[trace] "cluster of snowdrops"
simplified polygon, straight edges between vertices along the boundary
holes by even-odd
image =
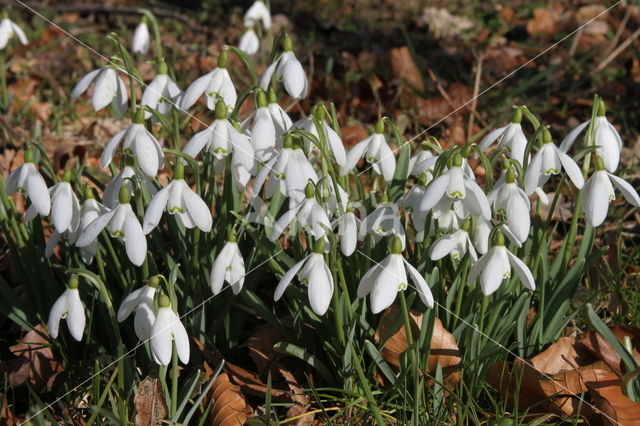
[[[81,78],[69,96],[76,99],[92,88],[91,101],[95,111],[111,106],[114,112],[131,115],[131,124],[104,143],[99,166],[112,169],[112,177],[102,192],[69,169],[50,188],[38,169],[42,153],[35,147],[27,148],[22,165],[11,172],[6,182],[6,193],[24,192],[30,204],[23,216],[25,222],[47,217],[52,230],[46,246],[47,257],[61,241],[78,252],[87,266],[100,262],[101,234],[122,241],[129,262],[141,268],[154,253],[147,246],[147,235],[175,225],[184,232],[214,233],[227,240],[209,267],[209,283],[214,296],[229,287],[235,295],[242,291],[246,269],[237,238],[249,222],[273,241],[303,240],[306,252],[280,278],[273,295],[277,302],[294,281],[307,288],[309,306],[317,316],[327,315],[336,289],[336,273],[328,256],[332,247],[339,247],[338,257],[363,256],[361,245],[387,244],[388,255],[361,272],[356,297],[369,297],[372,313],[379,313],[394,303],[398,293],[411,287],[427,309],[436,305],[426,275],[404,257],[409,247],[428,241],[428,255],[433,261],[449,256],[456,262],[467,256],[472,263],[465,281],[470,286],[478,285],[485,296],[492,295],[513,272],[525,288],[534,291],[537,287],[529,266],[514,253],[531,237],[531,219],[545,204],[555,208],[557,175],[570,180],[587,223],[596,228],[606,219],[610,202],[616,199],[616,188],[631,205],[640,206],[640,197],[632,186],[616,174],[623,142],[614,127],[607,120],[603,101],[596,96],[592,116],[556,144],[552,133],[524,106],[515,107],[511,122],[486,134],[479,142],[443,149],[432,136],[406,142],[388,117],[373,123],[373,133],[346,151],[334,110],[320,103],[305,116],[293,122],[282,101],[294,102],[308,95],[309,82],[288,35],[277,36],[271,63],[254,86],[239,92],[228,69],[231,54],[236,54],[253,74],[250,56],[258,52],[260,41],[253,28],[259,22],[262,29],[271,24],[267,8],[259,0],[248,13],[240,49],[225,47],[218,59],[217,67],[182,90],[174,80],[168,64],[159,57],[155,79],[144,85],[129,66],[119,66],[111,61]],[[181,362],[189,362],[189,336],[160,276],[154,276],[121,301],[116,318],[122,322],[132,315],[136,336],[143,341],[150,340],[152,358],[161,365],[170,364],[174,346]],[[85,309],[78,289],[81,279],[72,274],[65,291],[50,309],[48,332],[56,338],[63,318],[73,339],[81,341],[85,330]],[[178,134],[173,145],[153,135],[175,116],[185,117],[202,98],[210,112],[205,130],[186,136],[184,147]],[[204,191],[232,191],[242,202],[232,226],[215,229],[213,217],[223,209],[205,202]],[[145,54],[149,49],[151,35],[144,20],[135,32],[131,47],[135,54]],[[6,17],[0,25],[4,42],[14,34],[26,43],[23,32]],[[255,107],[248,117],[238,117],[240,104],[254,100]],[[127,85],[142,87],[141,100],[129,99]],[[161,169],[174,169],[164,187],[157,178]],[[470,165],[478,165],[486,173],[481,182]],[[526,137],[522,124],[523,119],[530,121],[532,133]],[[283,207],[272,212],[276,197]]]

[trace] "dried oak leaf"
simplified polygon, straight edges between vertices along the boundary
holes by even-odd
[[[269,368],[273,361],[277,359],[280,354],[276,352],[273,348],[275,344],[283,340],[282,334],[274,327],[268,324],[259,324],[254,330],[253,334],[239,347],[247,347],[249,354],[258,369],[258,373],[263,374]]]
[[[226,372],[221,372],[216,379],[211,388],[211,395],[214,401],[209,416],[209,424],[215,426],[235,426],[245,424],[248,417],[252,415],[253,411],[247,402],[239,387],[231,382],[229,376]]]
[[[33,385],[40,386],[46,386],[48,390],[53,387],[55,382],[63,368],[55,358],[44,325],[37,325],[35,328],[27,332],[20,342],[10,347],[9,350],[17,357],[3,362],[0,368],[0,372],[4,373],[8,373],[10,386],[14,387],[19,386],[27,382]]]
[[[438,364],[442,368],[444,383],[448,389],[453,389],[460,380],[460,375],[459,371],[462,359],[455,337],[444,328],[440,319],[436,318],[429,348],[428,369],[428,374],[434,375]],[[379,344],[384,337],[390,336],[384,343],[381,354],[385,361],[397,370],[400,366],[400,355],[408,349],[406,331],[402,321],[396,321],[401,314],[400,308],[395,305],[386,310],[380,319],[375,335],[375,342]],[[412,336],[418,336],[422,322],[423,314],[413,310],[410,313]],[[399,325],[393,330],[394,323]]]
[[[162,387],[158,378],[149,376],[140,382],[137,388],[137,392],[134,398],[136,412],[135,421],[135,426],[151,426],[160,424],[161,420],[166,418],[168,414],[168,410],[166,404],[165,399],[162,393]]]
[[[425,90],[424,82],[421,74],[407,46],[398,47],[390,49],[389,56],[392,72],[395,77],[401,80],[404,84],[408,85],[411,91],[415,90],[421,92]]]
[[[265,397],[267,390],[267,385],[257,374],[227,361],[224,366],[224,370],[228,375],[229,378],[241,388],[243,392],[261,397]],[[288,391],[275,386],[272,382],[271,394],[273,398],[281,401],[288,399]]]

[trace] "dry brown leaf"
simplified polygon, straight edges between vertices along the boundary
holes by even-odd
[[[264,397],[267,391],[266,383],[255,373],[232,363],[226,361],[224,368],[225,371],[232,380],[235,383],[240,386],[245,393],[255,395],[260,397]],[[288,391],[277,387],[272,384],[271,392],[272,398],[280,400],[286,400]]]
[[[581,336],[577,341],[586,348],[592,356],[603,361],[612,369],[619,374],[622,373],[621,358],[609,343],[598,332],[590,331]],[[640,328],[629,326],[613,326],[609,328],[621,342],[625,336],[630,336],[634,350],[632,353],[637,362],[640,362],[640,354],[637,349],[640,349]]]
[[[49,389],[53,387],[55,381],[63,370],[63,368],[54,357],[49,338],[45,331],[45,325],[39,325],[27,332],[20,342],[8,348],[16,357],[16,358],[5,361],[0,369],[4,373],[8,373],[9,377],[9,382],[12,387],[20,386],[28,381],[32,385],[40,386],[44,385]]]
[[[8,404],[7,398],[0,392],[0,397],[3,401],[0,407],[0,426],[12,426],[16,424],[16,419],[13,413]]]
[[[602,423],[606,425],[627,426],[635,426],[640,425],[640,402],[635,402],[629,399],[622,391],[620,379],[616,374],[607,369],[592,369],[589,374],[583,377],[592,399],[595,406],[602,413],[601,417]]]
[[[369,135],[363,125],[351,125],[341,127],[341,134],[343,143],[346,148],[351,148],[352,146],[366,138]]]
[[[421,74],[411,55],[410,51],[407,46],[398,47],[390,49],[389,54],[390,62],[393,75],[409,86],[410,91],[416,90],[422,93],[425,89],[424,82]]]
[[[283,422],[283,424],[293,425],[300,426],[310,426],[314,424],[315,415],[313,413],[305,414],[308,412],[310,405],[303,405],[295,403],[289,407],[286,413],[286,419],[296,418],[287,422]]]
[[[433,375],[438,364],[442,368],[444,383],[447,388],[452,389],[460,379],[459,369],[461,365],[462,358],[454,336],[443,327],[440,320],[436,318],[429,350],[428,369],[428,374]],[[408,347],[405,327],[401,321],[395,331],[391,329],[396,319],[401,313],[398,306],[394,305],[386,310],[380,319],[375,335],[375,340],[378,344],[385,336],[392,335],[384,344],[381,354],[385,361],[397,370],[400,366],[400,356]],[[412,310],[410,313],[412,336],[418,336],[421,327],[423,314]]]
[[[273,326],[266,324],[261,324],[256,327],[251,337],[239,347],[245,347],[249,350],[249,354],[258,369],[258,374],[263,374],[269,367],[274,360],[278,358],[279,354],[272,348],[275,344],[283,340],[282,334]]]
[[[149,376],[140,382],[137,388],[137,393],[134,398],[136,412],[135,421],[135,426],[151,426],[160,424],[160,421],[166,418],[168,414],[168,410],[166,404],[165,399],[162,393],[162,387],[158,378]]]
[[[533,16],[527,23],[526,27],[529,34],[534,35],[540,34],[553,35],[558,30],[559,18],[557,14],[546,8],[536,8],[533,12]]]
[[[592,4],[580,7],[577,11],[575,15],[575,19],[578,25],[583,25],[595,18],[598,17],[598,19],[606,19],[608,14],[609,13],[605,12],[606,8],[603,4]]]
[[[211,396],[214,400],[209,417],[209,423],[214,426],[235,426],[244,424],[248,417],[252,415],[252,411],[239,387],[231,382],[229,376],[226,372],[221,372],[216,379],[211,388]]]

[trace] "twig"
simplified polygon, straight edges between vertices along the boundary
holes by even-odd
[[[625,29],[626,29],[626,25],[630,17],[631,13],[631,8],[627,6],[625,14],[616,32],[607,49],[603,54],[602,57],[605,57],[611,53],[617,44]]]
[[[435,83],[439,93],[451,108],[455,111],[461,108],[461,107],[456,107],[448,93],[440,83],[437,77],[432,69],[428,68],[427,71],[431,80]],[[487,124],[477,112],[477,111],[471,109],[468,105],[474,99],[469,99],[462,107],[466,107],[475,117],[477,119],[481,122],[483,126],[487,126]]]
[[[597,73],[603,69],[621,53],[637,38],[640,36],[640,28],[638,28],[624,41],[612,52],[592,71],[592,75]]]
[[[484,57],[484,53],[481,51],[477,58],[476,70],[475,75],[473,96],[473,100],[471,104],[468,125],[467,135],[467,139],[469,139],[472,133],[473,129],[474,119],[474,115],[476,112],[478,93],[479,93],[481,76]]]

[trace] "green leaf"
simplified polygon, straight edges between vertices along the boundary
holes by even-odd
[[[316,357],[304,349],[291,343],[285,342],[280,342],[275,344],[273,348],[278,352],[293,356],[305,362],[318,371],[318,372],[328,384],[333,384],[335,381],[333,376],[327,367]]]

